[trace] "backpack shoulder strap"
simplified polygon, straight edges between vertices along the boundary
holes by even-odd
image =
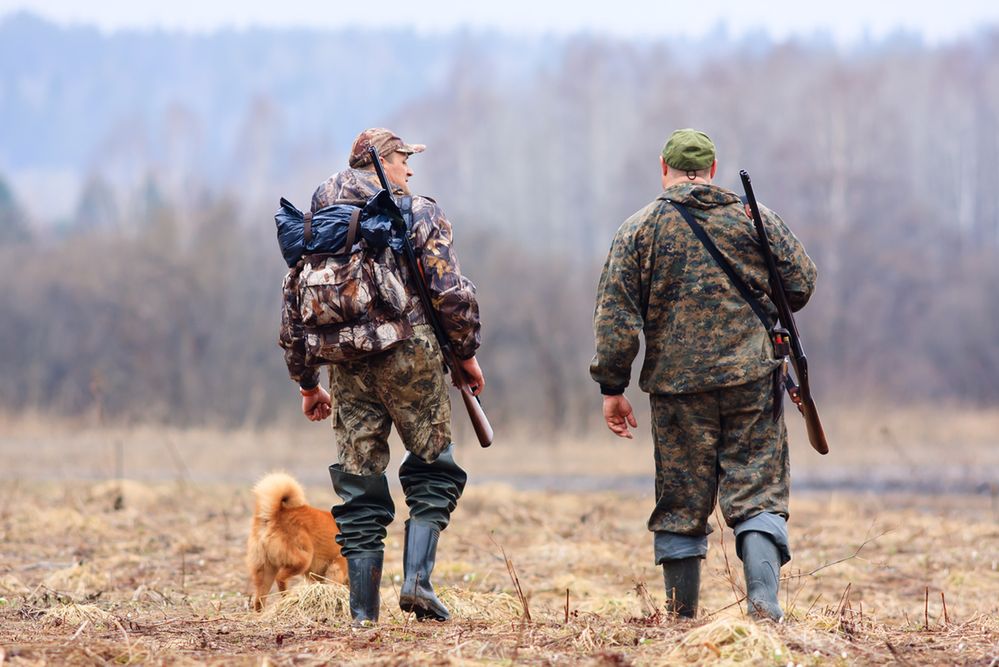
[[[355,207],[352,212],[344,245],[340,253],[337,254],[349,255],[357,239],[359,226],[359,220],[361,212],[361,209]]]
[[[723,256],[702,226],[695,219],[686,206],[672,200],[667,200],[679,212],[694,234],[710,254],[716,263],[724,272],[742,297],[750,306],[765,328],[769,332],[774,324],[758,299],[753,296],[750,289],[743,279],[739,276],[731,265]]]

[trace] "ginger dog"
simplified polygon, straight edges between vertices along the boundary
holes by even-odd
[[[252,604],[254,610],[262,611],[265,597],[276,580],[279,592],[285,592],[290,578],[302,574],[321,580],[326,579],[342,583],[347,582],[347,565],[335,540],[338,529],[330,512],[309,506],[299,483],[288,474],[278,472],[267,475],[254,486],[255,506],[247,548],[246,562],[254,589]]]

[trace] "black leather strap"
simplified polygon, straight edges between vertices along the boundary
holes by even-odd
[[[312,230],[313,214],[310,210],[304,213],[304,238],[305,246],[308,247],[312,240]]]
[[[748,304],[763,324],[768,335],[774,324],[769,315],[758,300],[752,294],[749,287],[735,271],[731,265],[724,257],[703,228],[685,206],[672,200],[667,200],[681,215],[696,236],[708,251],[717,264],[725,273],[733,285]]]

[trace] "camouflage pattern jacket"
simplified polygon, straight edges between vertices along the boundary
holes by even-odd
[[[684,204],[775,320],[776,310],[768,296],[768,275],[752,220],[747,215],[737,194],[713,185],[685,183],[669,187],[653,202],[627,219],[616,233],[599,283],[594,320],[596,352],[589,370],[604,394],[621,394],[629,383],[632,363],[639,349],[639,332],[645,334],[646,354],[640,377],[641,390],[655,394],[684,394],[743,384],[761,378],[778,367],[767,330],[668,199]],[[792,310],[805,306],[815,286],[816,268],[800,243],[776,213],[760,207]]]
[[[413,224],[410,237],[415,252],[421,263],[429,295],[456,355],[463,360],[472,357],[480,343],[480,316],[473,283],[461,275],[459,263],[453,250],[451,225],[435,201],[427,197],[412,196]],[[291,378],[307,388],[318,384],[318,369],[305,365],[304,334],[297,306],[297,288],[294,269],[285,278],[282,291],[284,304],[279,342],[285,353],[285,359]],[[342,200],[365,201],[380,190],[376,174],[365,170],[347,169],[332,176],[320,185],[313,195],[311,207],[313,212]],[[400,263],[410,297],[406,312],[412,326],[428,323],[406,267]]]

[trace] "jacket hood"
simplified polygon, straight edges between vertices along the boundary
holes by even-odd
[[[364,201],[375,195],[381,189],[376,173],[369,171],[349,168],[334,175],[329,183],[327,191],[331,199],[340,200],[360,200]]]
[[[686,206],[699,209],[709,209],[741,202],[740,197],[733,192],[715,185],[696,183],[679,183],[668,188],[659,196],[660,200],[670,199]]]

